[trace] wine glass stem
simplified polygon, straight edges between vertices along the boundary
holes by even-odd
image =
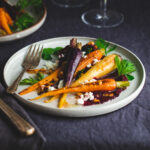
[[[102,12],[102,15],[104,16],[102,16],[104,19],[107,18],[107,12],[106,14],[107,10],[107,0],[100,0],[100,8]]]

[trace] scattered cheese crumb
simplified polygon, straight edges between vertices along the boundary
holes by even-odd
[[[50,91],[56,90],[56,88],[52,86],[50,86],[49,88],[49,92]]]
[[[87,58],[87,55],[86,55],[84,56],[83,57],[83,58]]]
[[[79,99],[77,99],[77,104],[81,104],[80,105],[84,104],[84,101],[90,100],[94,100],[94,96],[92,92],[86,92],[85,94],[81,94],[79,97]]]
[[[85,58],[87,58],[86,52],[84,50],[82,53],[82,57]]]
[[[89,99],[90,100],[94,100],[94,96],[92,92],[86,92],[84,95],[84,101],[87,101]]]
[[[81,99],[77,99],[77,104],[82,105],[84,104],[84,100],[80,98]]]
[[[96,82],[98,80],[92,79],[88,82]]]
[[[91,64],[88,64],[87,67],[90,68],[91,66]]]
[[[84,84],[89,83],[89,82],[90,81],[86,80],[85,79]]]
[[[46,61],[45,64],[46,69],[48,70],[53,69],[51,70],[55,70],[58,66],[59,61],[51,62],[53,61]]]
[[[58,86],[58,88],[62,88],[63,86],[64,80],[60,80]]]
[[[95,64],[100,61],[97,59],[93,59],[93,64]]]

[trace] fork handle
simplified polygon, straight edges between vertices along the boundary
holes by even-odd
[[[0,98],[0,108],[10,120],[17,128],[23,135],[28,136],[32,135],[35,131],[35,128],[25,120],[19,115],[11,108],[2,100]]]
[[[17,89],[21,79],[22,79],[22,77],[26,70],[26,68],[23,68],[22,72],[20,74],[17,78],[12,84],[12,85],[7,88],[7,92],[11,94],[14,94]]]

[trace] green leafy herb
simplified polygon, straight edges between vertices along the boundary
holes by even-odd
[[[12,29],[16,31],[20,31],[29,27],[33,25],[34,24],[34,20],[31,16],[26,13],[24,13],[19,16],[17,16],[13,26]]]
[[[42,4],[42,0],[18,0],[16,6],[18,9],[18,10],[22,10],[31,6],[36,7],[40,7]]]
[[[119,77],[120,75],[124,75],[129,79],[127,80],[132,80],[135,78],[129,74],[133,72],[137,70],[136,69],[133,63],[125,59],[121,61],[118,56],[115,57],[115,61],[117,68]]]
[[[23,79],[20,83],[20,85],[32,85],[36,83],[44,78],[44,74],[43,74],[39,72],[38,72],[34,78],[32,77],[27,78]]]
[[[44,78],[44,74],[40,72],[39,71],[36,75],[36,79],[39,81],[43,79]]]
[[[104,40],[105,39],[99,38],[95,41],[95,45],[100,49],[102,48],[106,49],[109,45],[109,43]]]
[[[54,48],[45,48],[43,49],[42,58],[45,60],[50,60],[51,59],[51,55],[62,49],[62,47],[58,47]]]
[[[117,46],[116,45],[114,46],[109,49],[105,49],[105,54],[107,57],[107,54],[115,50]]]
[[[128,74],[126,75],[125,75],[129,81],[134,80],[134,76]]]
[[[95,42],[95,44],[98,48],[99,49],[105,49],[105,56],[107,56],[107,54],[115,50],[116,48],[116,46],[110,47],[108,42],[107,42],[103,39],[102,38],[98,38]]]
[[[30,78],[26,78],[21,81],[20,84],[21,85],[32,85],[38,82],[39,81],[31,77]]]

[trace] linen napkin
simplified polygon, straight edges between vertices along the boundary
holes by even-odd
[[[5,117],[2,115],[0,115],[0,130],[1,137],[7,137],[3,143],[5,144],[0,146],[1,147],[0,149],[4,149],[6,150],[11,148],[12,150],[14,145],[15,150],[16,149],[27,150],[42,150],[44,147],[46,140],[42,133],[36,125],[32,120],[25,110],[18,104],[15,98],[11,95],[5,92],[5,90],[1,83],[0,84],[0,98],[1,98],[16,112],[21,116],[35,127],[36,131],[33,135],[29,137],[25,137],[20,134],[14,134],[14,131],[12,131],[9,129],[5,129],[10,127],[5,125],[4,121],[8,121],[5,123],[10,124],[10,122],[5,119],[5,120],[2,118],[1,117]],[[8,144],[6,144],[8,141],[10,144],[13,143],[13,146],[11,146]],[[13,127],[12,130],[15,130]],[[4,139],[0,139],[1,140],[3,140]],[[5,131],[7,132],[2,132]],[[4,134],[3,136],[1,135]],[[9,138],[10,136],[10,140]],[[17,133],[17,130],[16,131]],[[7,142],[6,141],[7,139]]]

